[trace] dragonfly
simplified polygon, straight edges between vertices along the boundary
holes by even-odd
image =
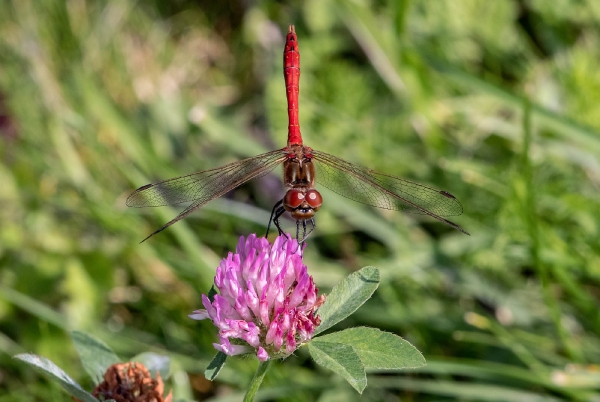
[[[222,196],[250,180],[264,176],[283,164],[283,183],[286,190],[284,197],[273,207],[267,230],[267,235],[272,222],[281,233],[280,219],[287,211],[296,222],[296,238],[303,243],[316,226],[314,216],[323,204],[323,197],[315,187],[317,183],[351,200],[383,209],[398,210],[427,215],[465,234],[470,233],[444,217],[461,215],[463,211],[461,203],[450,193],[357,165],[332,155],[304,145],[300,129],[298,104],[300,71],[300,56],[297,37],[294,26],[289,25],[283,56],[283,65],[288,111],[288,138],[286,147],[218,167],[142,186],[133,192],[125,202],[130,207],[153,207],[191,203],[181,213],[145,238],[142,242],[174,224],[212,200]]]

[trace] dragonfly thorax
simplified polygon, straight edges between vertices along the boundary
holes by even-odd
[[[289,189],[290,188],[304,187],[313,188],[315,181],[315,169],[314,164],[312,161],[311,149],[307,147],[296,145],[287,148],[287,158],[283,163],[283,176],[284,186]]]

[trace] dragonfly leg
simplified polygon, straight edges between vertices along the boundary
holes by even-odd
[[[298,250],[300,250],[304,241],[306,232],[306,227],[305,220],[302,220],[303,228],[303,233],[302,240],[300,240],[300,220],[296,220],[296,238],[298,246]]]
[[[300,229],[300,220],[296,220],[296,227],[297,225],[296,232],[296,238],[298,241],[300,245],[300,239],[299,235]]]
[[[278,230],[278,236],[285,235],[286,239],[283,243],[282,245],[282,249],[285,248],[286,242],[287,244],[288,239],[288,237],[290,241],[292,237],[286,233],[285,233],[281,227],[279,222],[279,218],[286,212],[284,206],[283,208],[281,200],[278,204],[279,204],[279,208],[275,211],[274,210],[274,215],[272,219],[274,226],[276,226]]]
[[[314,218],[310,218],[311,227],[307,234],[306,232],[305,235],[303,239],[303,243],[309,235],[314,231],[316,227],[316,222],[315,224]]]
[[[278,219],[282,215],[285,210],[282,206],[283,202],[283,200],[279,200],[274,206],[272,210],[267,229],[265,237],[268,237],[271,225],[272,222],[277,228],[280,235],[282,232],[281,228],[280,228]]]
[[[311,233],[315,230],[316,226],[314,219],[315,218],[312,218],[308,219],[302,220],[302,235],[300,238],[300,220],[297,220],[297,226],[296,237],[298,241],[299,245],[303,244]],[[309,222],[311,227],[309,229],[307,223],[308,222]]]
[[[281,227],[279,222],[279,218],[285,213],[285,209],[282,207],[280,207],[275,216],[273,221],[278,230],[278,234],[281,235],[285,233]]]
[[[303,223],[303,237],[302,241],[303,243],[306,239],[307,235],[307,220],[304,220]]]

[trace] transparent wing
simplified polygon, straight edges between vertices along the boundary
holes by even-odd
[[[381,173],[353,164],[329,154],[314,149],[312,153],[316,168],[316,179],[318,183],[345,197],[358,202],[385,209],[398,210],[429,215],[447,224],[464,233],[468,234],[464,229],[450,221],[443,218],[445,216],[453,216],[462,214],[462,206],[458,200],[448,192],[435,189],[393,176]]]
[[[144,240],[163,230],[213,199],[221,196],[251,179],[265,175],[286,159],[283,150],[276,150],[250,158],[228,164],[218,168],[199,172],[140,187],[127,198],[126,205],[132,207],[152,207],[178,204],[188,202],[193,202],[174,219],[169,222],[153,233]]]

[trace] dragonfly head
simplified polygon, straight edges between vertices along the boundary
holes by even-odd
[[[285,210],[289,212],[294,219],[299,220],[305,220],[313,217],[316,211],[318,211],[322,204],[322,197],[318,191],[314,189],[310,189],[306,187],[302,187],[300,188],[295,188],[288,190],[283,200],[283,206]]]

